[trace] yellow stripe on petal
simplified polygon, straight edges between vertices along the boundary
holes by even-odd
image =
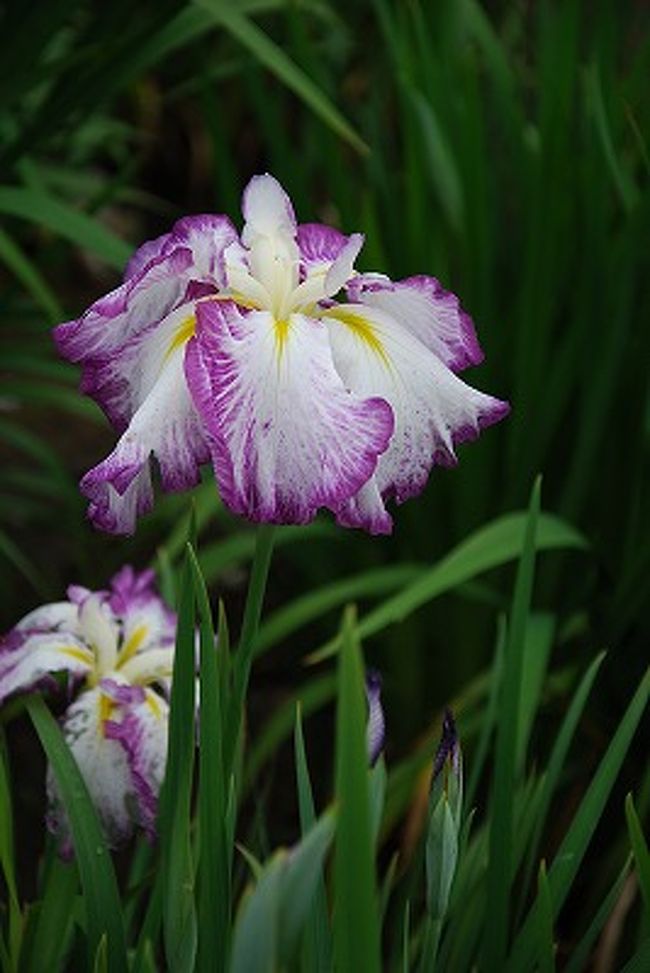
[[[105,734],[104,724],[110,719],[115,708],[115,703],[110,697],[103,693],[101,695],[100,693],[98,723],[98,732],[103,735]]]
[[[195,315],[191,315],[182,321],[175,333],[165,354],[165,362],[176,350],[185,345],[188,340],[195,334],[196,326],[196,320]]]
[[[93,653],[89,650],[74,646],[66,646],[57,650],[62,654],[86,664],[92,665],[94,661]]]
[[[290,328],[290,323],[288,319],[276,319],[274,323],[274,329],[276,345],[276,350],[278,357],[282,356]]]
[[[361,315],[349,311],[332,308],[322,313],[321,317],[334,319],[347,327],[380,358],[388,366],[390,362],[383,344],[377,334],[374,326],[368,319]]]
[[[157,695],[154,691],[147,689],[146,692],[146,701],[155,718],[160,719],[162,715],[161,707]]]
[[[144,623],[135,628],[121,649],[118,657],[117,668],[121,667],[131,658],[135,655],[145,639],[148,633],[148,628]]]

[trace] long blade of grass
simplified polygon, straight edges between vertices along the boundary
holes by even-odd
[[[219,23],[263,65],[291,90],[334,132],[361,154],[367,154],[370,149],[317,84],[296,65],[278,45],[249,19],[234,9],[232,5],[215,0],[195,0],[200,6],[208,11],[214,18]]]
[[[225,773],[229,776],[233,768],[233,764],[239,736],[248,683],[265,592],[267,579],[274,545],[275,529],[272,525],[263,525],[257,528],[255,552],[238,646],[232,665],[232,692],[225,726],[224,763]]]
[[[500,970],[505,960],[510,912],[510,885],[512,880],[513,858],[512,839],[514,819],[514,795],[516,784],[517,745],[522,687],[525,640],[534,576],[537,522],[539,517],[541,484],[539,478],[533,486],[520,563],[518,568],[505,648],[496,737],[494,777],[490,808],[489,845],[489,858],[487,875],[486,908],[484,935],[485,969]]]
[[[646,707],[650,690],[650,670],[648,670],[633,697],[609,745],[573,819],[572,823],[555,856],[548,874],[555,916],[559,912],[569,892],[588,846],[595,831],[636,729]],[[534,952],[536,912],[540,905],[536,899],[515,941],[507,969],[514,972],[526,966]]]
[[[31,696],[27,702],[27,708],[50,764],[67,813],[81,881],[86,918],[87,949],[91,968],[101,941],[105,935],[109,946],[107,963],[110,973],[126,973],[128,965],[121,906],[117,882],[99,820],[83,778],[56,722],[40,696]]]
[[[131,254],[132,249],[127,243],[116,236],[95,219],[48,195],[20,187],[2,186],[0,190],[0,212],[21,218],[47,228],[82,248],[95,254],[117,269],[122,270]]]
[[[223,649],[216,644],[211,611],[205,584],[195,554],[191,549],[189,553],[198,605],[200,624],[200,701],[198,820],[200,854],[197,871],[198,897],[197,906],[198,956],[197,969],[204,972],[226,969],[229,950],[231,895],[230,869],[231,851],[228,847],[226,812],[229,788],[224,774],[223,757],[223,731],[221,683],[219,669],[222,664]]]
[[[421,566],[404,564],[377,568],[336,581],[309,592],[268,616],[261,626],[256,642],[256,655],[261,655],[303,626],[316,619],[332,609],[364,597],[377,598],[413,580],[423,570]]]
[[[626,796],[625,809],[629,836],[635,862],[637,876],[646,915],[650,920],[650,855],[645,837],[634,804],[632,794]]]
[[[327,910],[327,900],[324,879],[322,875],[317,885],[313,904],[306,925],[302,957],[303,968],[318,973],[327,973],[332,967],[332,945]],[[315,823],[316,817],[312,790],[305,748],[300,704],[296,708],[294,736],[294,753],[301,831],[304,836]]]
[[[588,968],[589,955],[596,940],[602,929],[609,918],[615,905],[619,898],[630,870],[630,858],[625,864],[600,906],[596,911],[580,941],[572,949],[564,973],[581,973]]]
[[[471,535],[419,579],[369,613],[359,621],[359,638],[375,635],[389,625],[401,621],[427,602],[489,570],[517,558],[522,552],[527,519],[525,514],[515,513],[499,518]],[[584,538],[573,528],[558,518],[547,514],[540,514],[537,532],[537,551],[568,548],[581,549],[587,546]],[[318,662],[336,653],[340,647],[341,639],[340,634],[308,656],[307,662]]]
[[[560,726],[551,754],[542,785],[542,790],[532,838],[529,846],[527,863],[523,885],[524,890],[528,889],[530,879],[533,874],[539,846],[544,827],[552,799],[556,791],[569,749],[592,687],[606,654],[601,652],[591,663],[580,682]]]
[[[30,916],[26,939],[20,958],[20,973],[40,973],[44,970],[57,970],[61,968],[70,941],[73,919],[73,911],[74,901],[79,889],[79,878],[77,869],[74,863],[64,863],[52,849],[38,906]]]
[[[339,696],[337,712],[336,789],[338,816],[334,870],[334,946],[337,969],[342,970],[362,970],[366,973],[380,973],[380,937],[371,814],[370,810],[366,742],[366,706],[361,655],[354,624],[354,614],[350,608],[344,615],[341,650],[339,661]]]
[[[8,950],[13,963],[18,954],[22,929],[22,916],[18,897],[15,874],[13,814],[7,750],[4,732],[0,726],[0,866],[7,890],[9,921],[8,926]]]
[[[60,305],[54,293],[33,263],[7,233],[0,229],[0,260],[12,271],[43,310],[50,324],[55,324],[65,318]]]
[[[159,820],[161,840],[163,891],[163,926],[166,958],[169,967],[181,973],[193,971],[196,951],[196,922],[194,892],[194,872],[190,841],[192,783],[195,746],[195,590],[189,544],[182,573],[179,595],[177,630],[170,707],[167,767],[161,794]]]

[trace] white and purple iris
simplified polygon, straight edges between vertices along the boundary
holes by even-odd
[[[52,673],[67,673],[73,699],[62,718],[62,730],[87,785],[111,845],[118,845],[140,826],[150,837],[154,834],[158,797],[166,765],[168,725],[168,696],[173,664],[176,617],[153,590],[153,571],[137,573],[127,566],[114,576],[107,591],[92,592],[79,586],[68,587],[68,601],[44,605],[25,616],[0,642],[0,704],[15,694],[56,685]],[[67,822],[52,775],[48,771],[49,827],[61,837],[63,854],[71,852]]]
[[[138,516],[152,509],[151,457],[156,458],[163,490],[179,491],[197,484],[201,465],[211,460],[223,502],[233,511],[257,522],[306,524],[324,507],[332,511],[340,524],[388,534],[393,523],[384,503],[391,497],[400,503],[422,491],[433,464],[455,464],[455,447],[508,413],[508,405],[465,384],[455,373],[480,362],[483,356],[471,321],[456,298],[431,277],[419,276],[395,282],[380,274],[357,273],[353,266],[364,241],[361,234],[346,235],[326,225],[297,224],[290,199],[272,175],[254,176],[243,194],[244,227],[240,237],[226,216],[204,215],[180,219],[170,232],[141,246],[128,264],[123,285],[93,304],[80,319],[60,325],[54,335],[64,357],[83,365],[82,390],[96,399],[120,435],[115,451],[82,478],[81,489],[90,502],[89,515],[98,528],[117,533],[133,533]]]

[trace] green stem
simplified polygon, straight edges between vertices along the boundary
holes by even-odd
[[[271,525],[262,525],[257,530],[256,544],[240,637],[233,668],[233,680],[227,725],[228,737],[224,761],[227,775],[231,773],[240,732],[256,637],[258,631],[275,536],[275,528]]]

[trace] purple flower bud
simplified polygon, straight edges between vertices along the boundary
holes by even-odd
[[[384,747],[385,735],[385,720],[381,700],[381,691],[382,681],[380,673],[374,669],[368,669],[366,676],[366,694],[368,705],[368,717],[366,734],[368,758],[371,769],[375,765]]]
[[[446,708],[443,719],[441,739],[434,759],[432,777],[432,786],[446,769],[443,787],[446,787],[446,779],[449,768],[455,777],[459,777],[461,770],[461,751],[454,718],[450,709]]]

